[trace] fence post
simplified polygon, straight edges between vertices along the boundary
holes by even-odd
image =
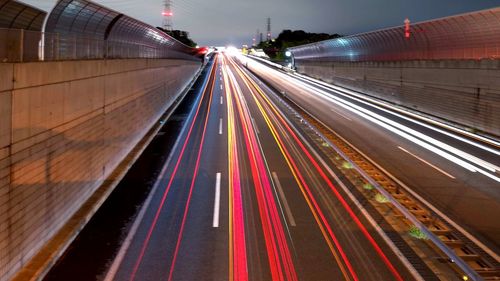
[[[55,57],[56,60],[59,60],[60,54],[60,38],[59,33],[56,33],[55,40]]]
[[[25,34],[24,29],[21,29],[20,31],[19,48],[19,56],[20,62],[23,62],[24,60],[24,38]]]
[[[74,46],[74,50],[73,59],[75,59],[76,61],[77,57],[77,35],[74,35],[74,40],[73,44]]]

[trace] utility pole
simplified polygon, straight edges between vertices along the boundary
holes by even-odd
[[[271,41],[272,40],[271,27],[271,19],[269,16],[267,19],[267,41]]]
[[[168,31],[172,31],[173,29],[173,24],[172,19],[173,15],[172,8],[172,0],[164,0],[164,9],[162,13],[163,19],[163,28]]]

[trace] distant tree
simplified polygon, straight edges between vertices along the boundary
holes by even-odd
[[[309,33],[302,30],[283,30],[278,36],[277,38],[271,41],[265,41],[260,43],[257,47],[263,49],[270,58],[276,60],[284,60],[284,53],[287,48],[321,41],[338,38],[342,36],[338,34],[316,33]]]
[[[189,33],[185,31],[179,30],[175,30],[169,31],[159,27],[156,28],[166,33],[175,39],[184,44],[191,47],[196,47],[197,45],[196,41],[195,43],[190,37],[189,39]]]

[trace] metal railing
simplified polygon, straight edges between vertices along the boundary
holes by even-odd
[[[0,62],[23,62],[46,61],[73,60],[102,59],[143,58],[171,58],[193,60],[198,60],[190,54],[171,49],[167,47],[156,47],[135,43],[104,40],[80,35],[52,33],[14,29],[0,29]]]

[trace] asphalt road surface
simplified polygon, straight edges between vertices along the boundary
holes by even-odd
[[[288,74],[255,60],[249,60],[245,62],[252,71],[314,116],[340,135],[389,174],[406,186],[425,201],[437,212],[448,218],[448,222],[458,226],[474,241],[483,244],[483,249],[496,256],[497,260],[500,247],[500,221],[496,214],[500,214],[500,142],[483,138],[465,131],[455,130],[444,124],[430,120],[422,120],[420,116],[414,116],[373,98],[297,74]]]
[[[249,74],[228,55],[217,54],[200,96],[190,114],[171,155],[158,181],[106,276],[106,280],[413,280],[412,274],[383,241],[375,230],[338,185],[317,156],[297,135],[296,130],[289,125],[266,94],[267,89],[260,87]]]

